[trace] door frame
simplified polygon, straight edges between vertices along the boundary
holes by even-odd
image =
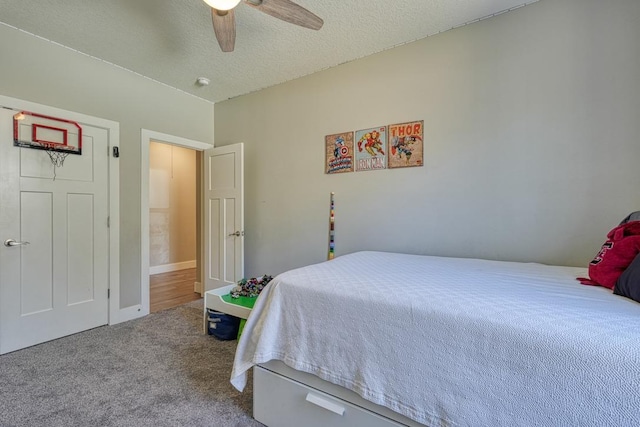
[[[150,262],[149,190],[149,179],[150,169],[149,152],[151,142],[156,142],[178,146],[202,152],[215,146],[213,144],[189,139],[142,128],[141,131],[141,294],[142,316],[150,313],[150,282],[149,278]],[[202,192],[196,196],[203,200]],[[201,277],[197,280],[202,284],[204,279]],[[203,260],[199,258],[198,262],[201,266]]]
[[[119,175],[120,169],[119,158],[112,156],[112,148],[120,145],[120,131],[118,122],[87,115],[55,107],[0,95],[0,108],[15,110],[35,111],[56,117],[60,117],[80,123],[84,123],[91,126],[105,129],[108,134],[108,186],[109,246],[108,250],[109,256],[109,288],[110,296],[108,300],[108,324],[112,325],[127,320],[120,309],[120,210]]]

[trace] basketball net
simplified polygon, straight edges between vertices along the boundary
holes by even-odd
[[[54,167],[53,172],[54,174],[53,179],[55,182],[56,176],[56,168],[62,167],[66,158],[71,152],[65,151],[60,151],[56,149],[57,144],[50,144],[44,143],[41,148],[46,151]]]

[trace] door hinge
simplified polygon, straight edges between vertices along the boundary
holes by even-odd
[[[110,296],[110,289],[108,289],[107,292],[107,297],[109,300]]]
[[[108,216],[107,219],[107,227],[110,228],[110,216]]]

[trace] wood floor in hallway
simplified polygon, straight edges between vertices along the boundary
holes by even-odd
[[[173,307],[202,298],[199,293],[194,292],[194,283],[196,280],[196,269],[192,268],[172,272],[150,275],[150,312],[155,312]]]

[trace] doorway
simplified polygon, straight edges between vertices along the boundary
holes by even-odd
[[[163,309],[199,298],[202,292],[203,272],[201,263],[203,246],[202,237],[202,173],[203,151],[214,146],[210,144],[143,129],[141,136],[141,167],[142,171],[141,182],[141,195],[142,199],[141,214],[141,277],[142,299],[146,313]],[[195,155],[195,220],[195,258],[191,260],[164,263],[167,258],[154,259],[152,264],[151,245],[164,245],[161,236],[157,242],[152,240],[152,212],[161,213],[163,208],[157,206],[165,206],[163,199],[167,194],[157,193],[152,189],[151,175],[164,175],[158,172],[152,172],[151,163],[154,144],[158,144],[162,152],[172,148],[175,155],[181,147]],[[165,294],[156,299],[156,295],[151,299],[152,284],[154,288],[159,284],[160,288],[159,293]],[[166,176],[160,180],[169,183]],[[157,224],[158,218],[154,218],[154,228]],[[163,298],[168,301],[161,302]]]
[[[199,267],[198,246],[197,241],[200,234],[199,220],[200,200],[197,196],[201,179],[201,153],[193,149],[160,142],[152,141],[149,146],[149,255],[150,310],[151,313],[186,303],[201,298],[196,285]]]

